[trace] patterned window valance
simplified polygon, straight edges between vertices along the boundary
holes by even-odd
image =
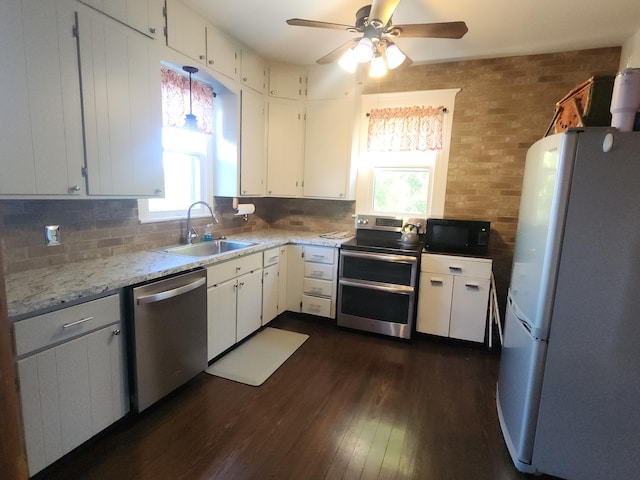
[[[163,109],[163,126],[182,127],[185,122],[185,117],[189,112],[189,77],[170,69],[161,66],[161,82]],[[192,79],[192,110],[197,119],[197,126],[203,134],[213,134],[213,88],[199,81]]]
[[[443,124],[444,110],[442,106],[437,107],[425,106],[410,107],[374,109],[370,112],[368,131],[368,150],[372,152],[392,152],[442,150]]]

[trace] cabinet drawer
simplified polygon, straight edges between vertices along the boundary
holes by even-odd
[[[279,255],[280,249],[279,247],[275,248],[274,248],[264,251],[263,267],[267,267],[278,263],[279,259]]]
[[[305,261],[309,262],[329,264],[334,264],[335,260],[335,255],[336,249],[330,247],[326,247],[304,246],[304,255]]]
[[[307,295],[303,295],[302,302],[302,312],[309,314],[327,317],[330,317],[331,307],[331,299],[327,298],[321,298]]]
[[[230,279],[257,269],[261,268],[263,262],[262,257],[262,253],[255,253],[217,264],[207,268],[207,286],[209,287],[223,282]]]
[[[421,271],[440,274],[446,274],[468,276],[490,279],[492,264],[491,259],[429,254],[422,254]]]
[[[317,296],[331,297],[333,294],[334,285],[332,281],[314,279],[310,278],[304,278],[303,285],[303,290],[305,294]]]
[[[320,263],[305,262],[304,267],[304,276],[308,278],[320,279],[325,280],[333,280],[333,273],[334,269],[333,265],[329,265]]]
[[[104,326],[120,321],[120,308],[119,295],[116,294],[63,309],[16,322],[14,326],[17,356],[21,356],[57,343],[62,342]]]

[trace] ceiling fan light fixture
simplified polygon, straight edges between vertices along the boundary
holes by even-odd
[[[386,48],[385,53],[387,61],[387,65],[389,69],[394,69],[401,65],[406,59],[406,55],[393,43],[389,43]]]
[[[384,76],[387,72],[387,68],[384,57],[378,54],[376,54],[371,60],[369,72],[369,76],[375,78]]]
[[[349,48],[345,53],[340,59],[338,63],[345,70],[350,73],[354,73],[356,69],[359,62],[356,54],[353,48]]]
[[[373,43],[371,39],[367,37],[363,37],[353,49],[353,51],[359,63],[365,63],[371,60],[373,55],[374,47]]]

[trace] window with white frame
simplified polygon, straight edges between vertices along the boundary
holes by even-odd
[[[455,97],[459,89],[362,95],[362,114],[356,207],[357,213],[367,213],[426,217],[443,215],[451,129]]]
[[[200,81],[192,80],[190,89],[188,77],[182,73],[162,66],[161,73],[163,124],[162,138],[163,146],[163,161],[165,180],[164,198],[138,200],[140,222],[147,222],[183,218],[191,204],[198,201],[207,201],[212,188],[211,156],[213,140],[213,89]],[[197,128],[187,130],[184,126],[186,113],[193,113],[197,119]],[[203,205],[198,205],[191,211],[194,217],[210,214]]]

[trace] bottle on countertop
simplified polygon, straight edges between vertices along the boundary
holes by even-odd
[[[205,228],[204,234],[203,237],[203,241],[207,242],[213,240],[213,236],[212,232],[213,224],[207,224]]]

